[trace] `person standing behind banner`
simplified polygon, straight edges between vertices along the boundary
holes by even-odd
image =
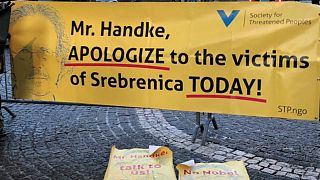
[[[40,4],[25,4],[12,11],[11,16],[10,34],[11,34],[10,44],[13,72],[12,82],[13,86],[13,93],[15,98],[31,99],[36,100],[51,100],[55,101],[56,98],[54,92],[58,87],[60,81],[66,71],[63,65],[66,60],[66,55],[68,51],[67,44],[66,45],[67,38],[64,31],[64,25],[61,20],[59,13],[54,9],[46,5]]]

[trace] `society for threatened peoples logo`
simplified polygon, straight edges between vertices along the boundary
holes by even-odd
[[[232,11],[228,16],[224,10],[217,10],[217,11],[225,26],[227,27],[231,24],[238,14],[239,14],[240,10],[232,10]]]

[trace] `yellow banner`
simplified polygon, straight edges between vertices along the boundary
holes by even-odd
[[[96,3],[16,2],[11,15],[10,32],[11,36],[10,45],[12,58],[13,88],[15,98],[52,101],[153,108],[272,117],[315,120],[319,118],[319,87],[320,67],[319,51],[320,7],[308,4],[292,3],[111,3]]]
[[[135,180],[139,179],[148,180],[176,180],[176,176],[174,171],[173,162],[173,156],[172,152],[169,148],[165,147],[159,147],[155,146],[154,152],[150,152],[150,146],[148,151],[148,149],[133,148],[135,149],[124,149],[120,150],[113,146],[110,154],[109,161],[107,169],[105,173],[104,180]]]
[[[190,167],[182,164],[179,164],[177,167],[179,174],[179,180],[195,180],[202,179],[223,180],[250,180],[249,176],[243,162],[241,161],[228,161],[230,162],[220,163],[197,163]]]

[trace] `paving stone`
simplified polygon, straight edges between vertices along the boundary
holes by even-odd
[[[314,171],[316,169],[313,167],[306,167],[305,170],[308,171]]]
[[[214,153],[218,155],[225,155],[227,153],[223,151],[215,151]]]
[[[268,167],[269,165],[269,163],[265,162],[260,162],[259,165],[263,167]]]
[[[201,153],[200,154],[209,150],[208,149],[207,147],[200,147],[194,151],[197,153]]]
[[[277,171],[267,168],[265,168],[260,171],[265,172],[270,174],[273,174]]]
[[[248,154],[243,155],[248,158],[252,158],[256,156],[254,154],[246,153]]]
[[[303,175],[306,171],[302,169],[294,169],[294,173],[297,174]]]
[[[249,159],[248,158],[241,156],[237,156],[233,159],[241,161],[245,161]]]
[[[272,159],[265,159],[265,161],[271,164],[276,164],[278,162],[276,160]]]
[[[319,176],[320,173],[316,172],[307,171],[305,174],[305,176],[315,176],[315,177]]]
[[[184,141],[183,144],[187,146],[188,146],[192,145],[191,141]]]
[[[238,156],[244,156],[246,153],[242,151],[237,150],[233,152],[232,153]]]
[[[228,153],[226,155],[227,158],[232,158],[236,157],[236,155]]]
[[[233,149],[225,147],[223,147],[219,150],[224,151],[228,153],[233,152],[231,151],[235,151]]]
[[[200,145],[198,144],[194,144],[192,145],[187,147],[187,149],[192,150],[190,151],[194,151],[200,147]]]
[[[271,165],[270,168],[274,170],[279,170],[283,167],[275,165]]]
[[[215,155],[211,158],[216,159],[222,161],[226,159],[226,157],[221,155]]]
[[[250,159],[246,161],[247,163],[251,164],[255,164],[259,163],[259,160],[251,159]]]
[[[288,173],[287,172],[286,176],[293,179],[300,179],[300,176],[296,174]]]
[[[255,169],[256,170],[260,170],[264,168],[260,166],[255,164],[251,164],[247,166],[249,167],[247,168]]]
[[[255,160],[262,161],[264,159],[261,157],[254,157],[253,159]]]
[[[301,178],[301,179],[306,180],[318,180],[318,178],[313,176],[309,176],[303,175]]]
[[[299,165],[292,165],[291,167],[294,169],[304,169],[304,167]]]
[[[278,171],[277,171],[275,175],[280,176],[285,176],[287,173],[288,172]]]
[[[284,167],[280,170],[286,172],[292,172],[294,170],[292,168]]]
[[[282,162],[277,162],[276,165],[283,167],[290,167],[290,164]]]

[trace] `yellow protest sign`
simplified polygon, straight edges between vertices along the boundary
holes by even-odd
[[[241,161],[228,161],[230,162],[220,163],[197,163],[191,166],[188,166],[181,164],[178,165],[177,168],[179,172],[179,180],[195,180],[202,179],[223,180],[248,180],[250,179],[246,169],[243,162]]]
[[[141,179],[148,180],[156,180],[154,179],[163,180],[165,179],[170,180],[175,180],[176,177],[173,166],[173,156],[172,152],[169,148],[165,147],[158,147],[154,148],[153,152],[150,152],[150,147],[148,151],[148,149],[141,149],[137,148],[131,149],[124,149],[120,150],[113,146],[110,154],[108,166],[105,175],[104,180],[118,180],[122,179],[131,180]]]
[[[11,15],[10,32],[11,36],[10,45],[12,58],[13,90],[15,98],[51,101],[152,108],[271,117],[314,120],[319,119],[319,83],[320,71],[319,47],[320,7],[298,3],[220,3],[98,3],[16,2]]]

